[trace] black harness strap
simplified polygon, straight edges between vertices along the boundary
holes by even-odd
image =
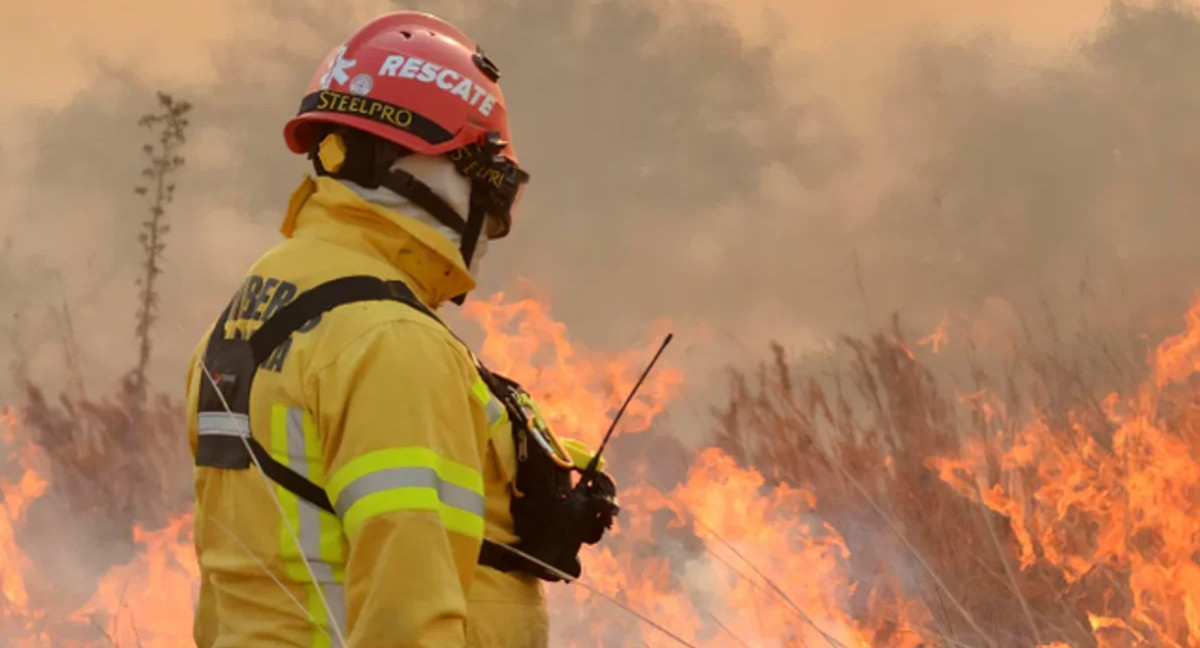
[[[518,571],[526,569],[531,565],[525,558],[493,542],[485,540],[480,548],[480,553],[477,563],[490,567],[498,571],[507,572]]]
[[[440,322],[436,315],[423,304],[402,281],[387,282],[372,276],[351,276],[332,280],[302,293],[261,325],[246,341],[253,359],[254,372],[283,342],[313,319],[339,306],[355,302],[389,300],[403,303]],[[331,514],[335,513],[334,506],[323,488],[275,459],[253,436],[203,435],[198,440],[197,464],[223,468],[249,468],[246,447],[268,478],[298,497]],[[205,358],[206,364],[215,363],[213,357],[219,346],[229,342],[221,337],[231,309],[226,308],[219,319],[209,342]],[[249,385],[242,389],[243,398],[229,395],[224,399],[234,414],[248,416],[248,405]],[[220,384],[225,381],[242,379],[252,383],[253,376],[227,376],[214,369],[213,380]]]
[[[386,282],[375,277],[358,275],[339,278],[322,284],[302,293],[261,325],[250,337],[248,341],[253,351],[256,366],[266,361],[274,350],[296,331],[304,327],[309,321],[338,306],[356,302],[389,300],[401,302],[439,321],[437,317],[419,300],[403,282],[398,281]]]
[[[302,329],[315,318],[339,306],[355,302],[388,300],[403,303],[444,325],[434,312],[416,297],[407,285],[399,281],[385,281],[375,277],[360,275],[335,279],[303,292],[267,320],[244,342],[224,339],[223,333],[232,305],[223,312],[211,336],[204,362],[234,367],[243,366],[250,376],[223,375],[214,370],[213,381],[233,387],[225,397],[229,411],[221,404],[211,404],[202,412],[241,415],[248,424],[250,386],[259,366],[294,333]],[[245,446],[268,478],[291,493],[325,511],[336,515],[336,511],[324,488],[276,460],[252,435],[240,436],[216,434],[199,436],[196,465],[230,469],[248,469],[251,463]],[[524,559],[484,540],[477,563],[502,571],[514,571],[522,568]],[[492,374],[476,361],[477,369],[487,382]],[[202,390],[201,404],[205,402]],[[247,383],[236,384],[239,379]]]
[[[275,483],[302,499],[331,514],[336,514],[332,503],[324,489],[276,460],[271,455],[257,440],[250,436],[246,440],[254,457],[261,467],[264,474]]]

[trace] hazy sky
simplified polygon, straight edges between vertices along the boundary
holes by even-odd
[[[95,78],[89,62],[97,58],[134,67],[139,76],[168,84],[217,80],[217,71],[211,60],[212,49],[240,32],[276,29],[274,17],[262,12],[267,3],[238,0],[159,2],[151,0],[111,0],[101,3],[81,3],[70,0],[42,0],[36,3],[4,2],[0,35],[0,54],[9,62],[36,60],[36,82],[24,86],[22,96],[0,108],[11,116],[33,101],[46,100],[61,102],[90,85]],[[905,41],[922,32],[956,36],[970,35],[981,30],[998,30],[1027,46],[1056,51],[1096,26],[1109,3],[1102,0],[1062,0],[1052,3],[1029,0],[958,2],[951,0],[909,0],[899,3],[882,0],[865,0],[852,4],[806,0],[784,3],[761,0],[741,0],[715,3],[728,15],[728,22],[751,42],[770,42],[785,52],[822,54],[826,78],[844,78],[847,88],[864,80],[847,78],[881,67]],[[356,2],[331,12],[333,21],[346,24],[348,15],[372,15],[374,8],[403,7],[402,3]],[[648,4],[676,8],[698,4],[695,0],[660,0]],[[311,42],[318,51],[327,43]]]
[[[1194,71],[1200,63],[1200,22],[1181,6],[1144,8],[1085,0],[985,2],[799,2],[672,0],[461,0],[413,3],[461,22],[500,64],[518,146],[534,180],[513,234],[485,259],[482,295],[512,286],[519,276],[533,281],[580,340],[613,349],[647,342],[650,321],[672,317],[687,332],[706,325],[717,335],[691,339],[690,364],[703,374],[740,353],[721,341],[733,337],[755,353],[772,337],[798,349],[899,308],[916,327],[932,328],[945,311],[980,320],[1008,317],[1044,291],[1070,297],[1085,276],[1117,297],[1096,299],[1116,323],[1150,314],[1170,316],[1194,289],[1200,138]],[[285,150],[280,132],[316,62],[358,22],[393,5],[383,2],[198,1],[6,2],[0,12],[0,51],[20,89],[0,105],[0,238],[13,241],[0,264],[0,324],[38,367],[53,373],[61,327],[50,311],[66,299],[90,375],[108,378],[132,363],[136,227],[144,209],[134,194],[144,133],[134,123],[162,88],[197,104],[172,219],[155,377],[177,382],[192,344],[251,261],[277,238],[278,219],[305,165]],[[855,256],[862,273],[867,307],[855,281]]]

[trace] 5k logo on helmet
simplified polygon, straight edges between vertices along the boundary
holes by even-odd
[[[336,81],[345,86],[350,79],[348,72],[357,64],[357,60],[349,60],[344,57],[347,49],[343,44],[339,49],[335,57],[330,63],[329,68],[325,74],[321,79],[320,86],[322,90],[328,90],[332,81]]]
[[[362,73],[358,74],[351,79],[348,74],[357,64],[357,60],[345,59],[346,47],[342,46],[338,51],[336,57],[330,62],[329,69],[320,81],[320,88],[328,91],[333,80],[347,88],[351,94],[359,96],[368,96],[374,85],[374,79],[370,74]]]

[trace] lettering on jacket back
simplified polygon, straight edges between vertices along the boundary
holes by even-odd
[[[258,275],[249,275],[234,299],[229,319],[234,325],[244,322],[264,322],[293,300],[300,291],[294,283],[273,277],[265,277]],[[261,369],[276,372],[281,371],[291,347],[292,340],[289,336],[262,365]],[[319,316],[307,322],[298,332],[308,332],[317,326],[321,320]]]

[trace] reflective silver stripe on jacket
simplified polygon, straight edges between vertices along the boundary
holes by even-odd
[[[248,415],[224,412],[200,412],[198,416],[198,436],[233,436],[250,438],[250,431]]]

